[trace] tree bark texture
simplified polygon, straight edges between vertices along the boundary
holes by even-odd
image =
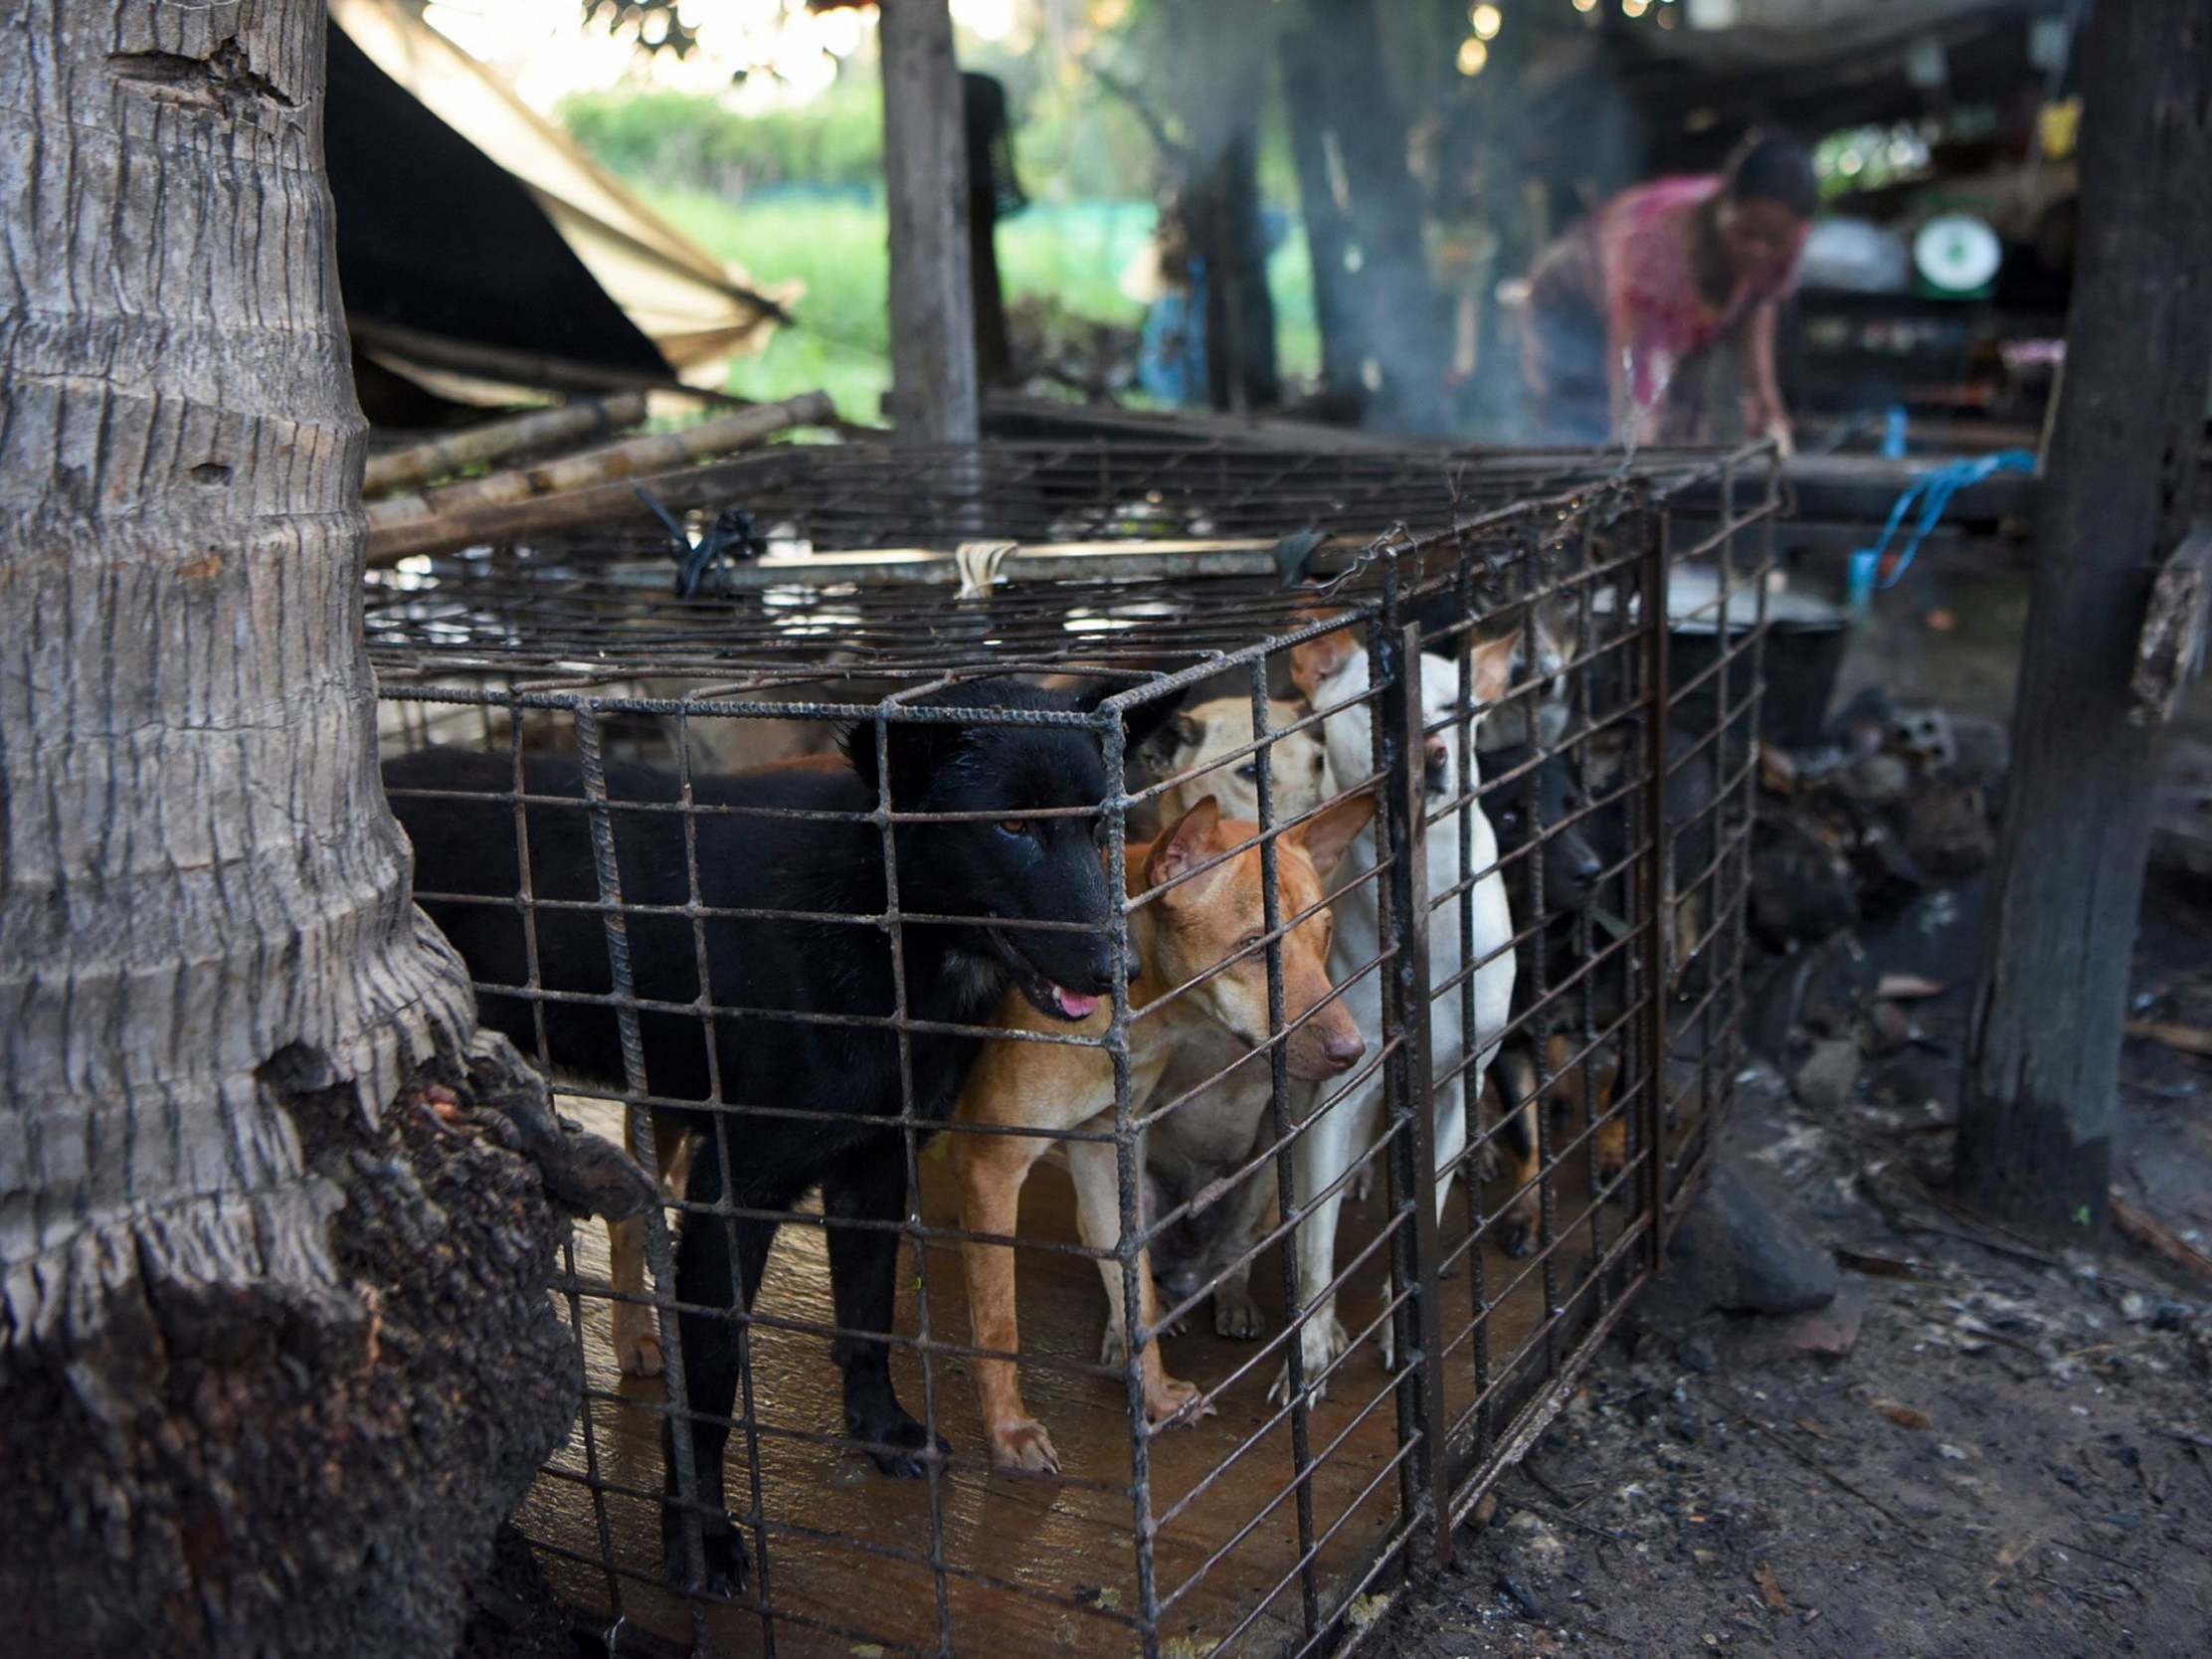
[[[0,1587],[12,1649],[45,1653],[438,1653],[452,1639],[463,1585],[488,1555],[491,1526],[565,1422],[572,1374],[544,1288],[554,1233],[535,1174],[501,1146],[425,1116],[425,1079],[453,1075],[474,1019],[466,976],[410,901],[408,848],[382,801],[360,615],[362,431],[348,368],[321,152],[325,19],[319,0],[17,0],[0,81]]]
[[[2212,163],[2212,14],[2197,0],[2110,0],[2093,11],[2085,33],[2082,243],[2068,327],[2069,356],[2038,512],[2035,570],[2013,729],[2011,769],[1963,1091],[1956,1160],[1959,1192],[1974,1206],[2040,1233],[2080,1236],[2105,1217],[2119,1058],[2155,783],[2155,729],[2130,720],[2130,672],[2154,570],[2181,542],[2198,503],[2208,366],[2212,366],[2212,215],[2205,208]]]
[[[969,223],[969,185],[963,104],[948,0],[896,0],[883,8],[880,22],[889,230],[889,317],[893,359],[892,418],[900,440],[923,443],[975,443],[980,433],[980,408]]]

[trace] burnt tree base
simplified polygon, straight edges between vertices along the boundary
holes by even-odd
[[[448,1654],[501,1523],[573,1420],[580,1385],[575,1362],[545,1289],[565,1229],[509,1117],[471,1102],[517,1086],[504,1047],[477,1061],[472,1081],[438,1065],[423,1070],[372,1128],[344,1089],[285,1100],[330,1206],[326,1232],[339,1280],[316,1289],[219,1281],[219,1263],[116,1260],[92,1341],[16,1352],[1,1364],[9,1405],[0,1436],[0,1599],[10,1608],[10,1650],[45,1655],[138,1652],[278,1655]]]
[[[2014,1096],[2005,1100],[2001,1155],[1991,1158],[1985,1152],[1987,1141],[1961,1136],[1951,1184],[1960,1201],[1987,1215],[2020,1219],[2049,1235],[2082,1237],[2105,1213],[2112,1159],[2111,1138],[2101,1135],[2084,1142],[2074,1131],[2072,1115],[2063,1107],[2027,1096]]]

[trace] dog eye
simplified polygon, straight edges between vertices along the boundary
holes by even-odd
[[[1035,827],[1031,820],[1012,819],[999,822],[997,827],[1002,832],[1011,836],[1023,837],[1031,835],[1035,832]]]
[[[1257,773],[1256,762],[1248,762],[1237,769],[1236,777],[1247,782],[1256,781]]]
[[[1239,942],[1239,950],[1246,950],[1259,945],[1265,940],[1266,934],[1262,931],[1248,933]]]

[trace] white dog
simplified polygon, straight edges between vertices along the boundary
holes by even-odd
[[[1254,741],[1251,699],[1233,696],[1208,700],[1179,714],[1169,729],[1171,748],[1163,772],[1171,778],[1202,767],[1211,768],[1165,790],[1157,803],[1161,824],[1171,826],[1207,794],[1216,798],[1223,818],[1257,823],[1257,755],[1246,755],[1232,764],[1215,764]],[[1275,738],[1269,745],[1274,823],[1281,824],[1311,811],[1337,793],[1321,733],[1310,727]],[[1276,698],[1269,703],[1269,728],[1280,733],[1311,712],[1296,702]]]
[[[1309,1312],[1300,1340],[1304,1377],[1312,1398],[1325,1396],[1324,1371],[1350,1344],[1334,1308],[1335,1248],[1348,1172],[1376,1142],[1383,1096],[1382,1068],[1377,1067],[1304,1129],[1294,1157],[1303,1209],[1295,1230],[1298,1305]],[[1509,1016],[1515,973],[1513,930],[1503,876],[1494,870],[1471,889],[1475,960],[1491,957],[1474,973],[1475,1033],[1461,1030],[1461,997],[1455,992],[1433,998],[1430,1010],[1430,1077],[1450,1076],[1472,1048],[1475,1058],[1454,1086],[1431,1090],[1439,1214],[1467,1142],[1461,1088],[1475,1099]],[[1327,713],[1323,729],[1332,767],[1340,778],[1358,779],[1372,773],[1372,702],[1355,701],[1371,688],[1369,657],[1347,629],[1293,648],[1293,674],[1315,709]],[[1375,831],[1371,827],[1340,865],[1334,885],[1357,883],[1338,900],[1332,972],[1341,985],[1378,955],[1381,933]],[[1461,883],[1460,823],[1449,814],[1426,830],[1427,896],[1431,904]],[[1473,720],[1507,689],[1516,640],[1511,636],[1472,647]],[[1441,988],[1462,969],[1461,928],[1454,906],[1435,912],[1429,930],[1430,985]],[[1459,671],[1452,661],[1423,653],[1421,699],[1426,721],[1435,722],[1459,707]],[[1429,736],[1424,757],[1431,808],[1460,794],[1455,734],[1448,730]],[[1379,969],[1348,985],[1345,995],[1372,1052],[1381,1050],[1382,976]],[[1472,870],[1488,869],[1498,861],[1495,834],[1478,802],[1470,800]],[[1288,1398],[1287,1361],[1270,1393],[1278,1402]],[[1388,1324],[1382,1332],[1386,1364],[1392,1359]]]

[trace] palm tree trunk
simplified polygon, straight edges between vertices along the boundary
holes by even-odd
[[[574,1377],[543,1289],[555,1233],[536,1176],[469,1113],[461,1064],[475,1016],[465,976],[410,900],[408,851],[377,783],[371,682],[360,636],[363,433],[348,369],[321,147],[325,15],[317,0],[184,6],[160,0],[27,0],[0,65],[0,1597],[21,1652],[437,1653],[453,1636],[463,1586],[488,1556],[491,1528],[566,1422]]]

